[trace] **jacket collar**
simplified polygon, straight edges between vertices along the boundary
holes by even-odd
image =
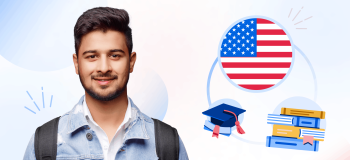
[[[131,98],[130,97],[131,109],[131,120],[126,127],[125,137],[124,138],[125,140],[130,139],[149,139],[149,136],[146,129],[145,123],[153,121],[151,119],[143,114],[133,102]],[[70,134],[82,127],[87,127],[88,123],[85,117],[84,118],[83,106],[84,96],[82,96],[79,101],[73,108],[69,113],[68,123],[67,130],[67,134]]]

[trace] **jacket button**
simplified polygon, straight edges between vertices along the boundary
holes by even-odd
[[[91,141],[93,137],[91,133],[87,133],[86,136],[86,138],[90,141]]]

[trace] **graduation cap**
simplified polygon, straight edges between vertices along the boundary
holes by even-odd
[[[224,134],[222,135],[229,136],[231,133],[231,128],[235,126],[236,126],[237,130],[239,134],[243,134],[245,133],[243,129],[242,129],[238,120],[238,116],[242,113],[246,111],[246,110],[239,108],[223,103],[219,105],[203,112],[202,113],[207,116],[211,117],[211,118],[210,122],[206,120],[205,124],[204,129],[211,131],[213,131],[213,137],[218,137],[219,134]]]

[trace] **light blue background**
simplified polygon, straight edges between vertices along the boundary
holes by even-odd
[[[0,2],[0,36],[0,55],[20,67],[36,71],[53,71],[67,67],[73,64],[72,58],[72,54],[75,53],[74,46],[73,28],[79,16],[88,9],[99,6],[107,6],[107,0],[84,0],[84,4],[76,0],[61,0],[57,1],[45,0],[32,0],[28,1],[20,0],[6,0]]]
[[[148,1],[138,0],[128,1],[108,0],[108,5],[126,9],[131,15],[135,46],[139,57],[136,67],[151,66],[162,79],[169,95],[169,106],[165,118],[177,128],[191,159],[283,159],[335,159],[349,151],[349,137],[350,107],[350,56],[348,48],[350,40],[349,2],[344,0],[314,0],[310,1],[298,0],[291,1],[279,0],[245,0],[191,1],[186,0],[168,1],[154,0]],[[258,15],[272,18],[286,28],[297,46],[306,54],[315,71],[318,86],[316,102],[326,112],[327,124],[326,140],[320,145],[320,151],[315,154],[298,151],[266,148],[262,145],[249,144],[231,137],[226,140],[224,135],[217,139],[213,139],[208,131],[203,130],[203,122],[207,118],[200,113],[207,109],[206,84],[210,68],[217,55],[217,47],[224,31],[234,22],[243,17]],[[54,2],[32,1],[28,2],[10,1],[0,1],[0,21],[14,17],[11,12],[22,12],[15,23],[10,27],[8,21],[0,26],[0,123],[2,128],[0,134],[3,140],[0,146],[2,159],[22,159],[25,147],[36,127],[46,121],[71,109],[84,92],[72,65],[72,55],[74,48],[72,28],[77,17],[85,10],[83,8],[70,18],[65,13],[72,13],[79,8],[105,2],[92,1],[58,1]],[[228,82],[219,69],[214,70],[211,91],[212,101],[227,98],[237,100],[246,111],[243,127],[247,132],[243,138],[256,142],[264,141],[259,134],[265,138],[272,133],[270,125],[266,124],[266,116],[270,113],[283,101],[294,96],[302,96],[313,100],[315,91],[312,74],[303,58],[297,53],[293,69],[288,77],[281,85],[270,91],[262,93],[247,93],[236,88]],[[33,98],[41,99],[41,86],[47,95],[54,95],[52,108],[46,108],[36,115],[24,109],[25,105],[33,104],[25,91],[31,91]],[[73,5],[61,10],[57,8],[51,9],[66,18],[51,19],[47,18],[50,7],[41,7],[43,3],[49,3],[53,6],[63,6],[56,3],[61,2]],[[46,13],[39,16],[45,18],[53,32],[47,29],[36,30],[42,23],[39,18],[29,22],[30,13]],[[13,32],[17,27],[24,36],[20,36]],[[311,16],[312,18],[297,25],[294,24]],[[303,7],[297,18],[292,21],[296,14]],[[296,29],[296,27],[307,28],[306,30]],[[40,61],[41,56],[48,61]],[[288,17],[291,9],[293,9],[292,15]],[[59,37],[59,41],[51,37]],[[52,52],[54,48],[59,52]],[[268,133],[263,132],[267,129]]]

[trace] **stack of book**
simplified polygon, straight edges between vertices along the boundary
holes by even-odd
[[[267,147],[271,147],[291,149],[304,150],[309,151],[313,151],[317,152],[319,148],[319,141],[324,141],[325,133],[325,129],[320,129],[320,123],[321,119],[325,119],[325,111],[307,110],[302,109],[286,108],[281,108],[281,114],[269,114],[267,119],[267,123],[273,125],[273,131],[272,136],[267,136],[266,145]]]

